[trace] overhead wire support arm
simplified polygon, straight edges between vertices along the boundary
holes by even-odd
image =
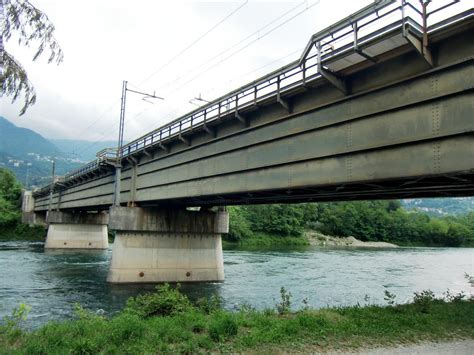
[[[155,93],[151,94],[146,93],[130,89],[126,88],[126,91],[132,92],[134,93],[143,95],[147,97],[157,99],[164,100],[164,98],[160,97],[155,95]],[[127,83],[126,81],[125,83]]]

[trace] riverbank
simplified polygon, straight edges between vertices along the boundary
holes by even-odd
[[[26,224],[19,222],[17,224],[6,226],[0,226],[0,241],[25,241],[40,242],[44,242],[46,238],[47,231],[45,227],[39,225],[31,227]]]
[[[359,240],[352,236],[348,237],[341,237],[329,236],[318,232],[312,231],[306,231],[303,236],[308,240],[309,244],[313,246],[324,247],[346,247],[379,248],[396,248],[399,246],[393,243],[381,242],[366,242]]]
[[[305,246],[328,247],[341,247],[372,248],[396,248],[399,246],[393,243],[381,242],[366,242],[359,240],[354,237],[339,237],[326,235],[319,232],[307,230],[300,236],[291,236],[285,237],[276,235],[272,235],[264,233],[256,233],[250,238],[242,239],[237,242],[224,239],[224,247],[228,247],[231,248],[237,246],[249,247],[288,246]]]
[[[259,352],[270,353],[276,350],[280,352],[310,352],[351,351],[403,344],[412,344],[422,341],[442,341],[456,339],[474,339],[474,300],[463,300],[456,296],[449,296],[443,300],[434,298],[428,290],[415,295],[413,303],[404,305],[330,308],[316,310],[307,308],[294,312],[290,312],[291,296],[286,290],[281,289],[281,298],[274,308],[258,312],[249,306],[242,306],[235,313],[221,309],[217,298],[199,301],[194,305],[183,294],[165,285],[155,293],[129,299],[124,310],[116,316],[109,318],[94,314],[77,307],[75,320],[48,324],[35,331],[22,331],[20,327],[27,308],[20,308],[0,329],[0,353],[142,353]],[[388,294],[386,300],[390,303],[392,299]]]

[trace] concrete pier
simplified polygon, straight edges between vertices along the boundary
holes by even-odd
[[[49,211],[45,220],[49,224],[46,242],[45,249],[108,249],[108,231],[107,227],[108,219],[108,215],[104,213],[69,213],[57,211]]]
[[[107,281],[113,283],[133,283],[215,281],[224,281],[223,256],[222,252],[221,233],[228,233],[228,213],[224,211],[213,212],[208,211],[162,210],[133,207],[113,207],[110,211],[110,218],[109,227],[116,232],[111,263]]]

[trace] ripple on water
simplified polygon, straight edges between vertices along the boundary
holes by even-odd
[[[383,296],[386,289],[395,294],[400,302],[410,300],[414,292],[429,288],[439,295],[448,288],[458,292],[462,290],[468,293],[472,291],[464,278],[464,272],[473,273],[473,249],[402,248],[390,250],[319,249],[309,248],[305,251],[293,248],[264,251],[238,250],[224,251],[225,271],[226,277],[225,282],[216,283],[184,284],[180,287],[192,300],[216,294],[223,298],[225,307],[232,309],[238,305],[249,304],[259,309],[273,307],[280,297],[280,289],[283,285],[293,296],[293,303],[296,308],[301,307],[303,298],[307,298],[310,306],[318,307],[365,304],[364,297],[368,296],[371,303],[385,303]],[[153,290],[156,285],[110,285],[106,281],[111,254],[110,250],[92,253],[73,252],[44,252],[43,244],[0,242],[0,296],[2,303],[0,317],[8,313],[21,302],[29,304],[33,307],[31,314],[31,325],[37,326],[49,320],[57,320],[72,317],[75,302],[95,312],[100,309],[110,315],[122,308],[128,297]]]

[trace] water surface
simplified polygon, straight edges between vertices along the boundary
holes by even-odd
[[[305,298],[312,307],[335,306],[374,303],[384,303],[383,297],[385,288],[397,295],[397,302],[405,302],[411,299],[415,291],[430,289],[439,294],[449,289],[454,292],[465,291],[468,295],[473,291],[464,276],[465,272],[474,275],[474,248],[424,248],[368,249],[272,248],[264,250],[224,250],[224,256],[226,279],[221,283],[182,284],[182,290],[193,299],[216,294],[223,298],[225,307],[231,309],[243,304],[249,304],[258,309],[273,307],[278,300],[282,285],[293,294],[293,308],[300,308]],[[102,251],[45,251],[43,243],[15,242],[0,242],[0,317],[11,312],[20,302],[33,306],[29,318],[29,324],[34,327],[54,319],[58,320],[72,317],[73,304],[78,303],[93,311],[103,310],[110,315],[122,308],[127,298],[153,289],[155,285],[114,285],[105,283],[112,249]]]

